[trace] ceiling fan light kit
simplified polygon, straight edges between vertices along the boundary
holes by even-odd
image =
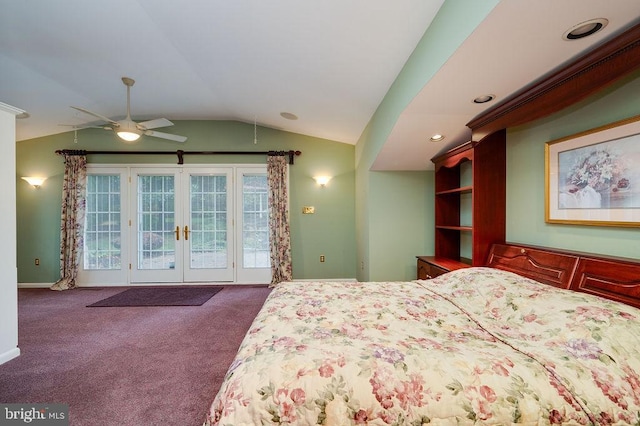
[[[120,124],[115,130],[117,135],[122,139],[127,142],[132,142],[138,140],[143,133],[137,128],[136,123],[130,120],[128,121],[124,120],[118,123]]]
[[[187,138],[183,136],[160,132],[150,130],[157,128],[172,126],[172,122],[165,118],[160,118],[142,122],[136,122],[131,119],[130,110],[130,90],[136,81],[128,77],[122,77],[122,81],[127,88],[127,115],[125,119],[118,121],[113,120],[100,114],[81,108],[72,106],[72,108],[100,119],[109,124],[103,128],[109,130],[113,130],[119,138],[126,142],[132,142],[136,141],[143,135],[179,142],[185,142]]]

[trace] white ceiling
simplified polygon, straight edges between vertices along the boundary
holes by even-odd
[[[0,0],[0,101],[28,111],[30,118],[18,120],[17,137],[21,140],[69,131],[60,124],[82,125],[96,120],[68,107],[79,106],[114,119],[122,119],[126,112],[126,89],[120,80],[123,75],[137,80],[131,92],[131,114],[135,121],[164,117],[173,120],[236,120],[351,144],[355,143],[441,6],[444,0],[267,0],[94,0]],[[443,149],[464,142],[471,135],[464,125],[488,106],[473,105],[472,98],[489,92],[498,96],[495,103],[580,53],[640,21],[639,0],[502,0],[422,89],[402,113],[375,162],[376,170],[423,170],[431,167],[429,159]],[[561,39],[562,33],[574,24],[601,16],[610,20],[604,31],[583,40],[568,42]],[[426,142],[433,132],[447,135],[441,144]],[[298,120],[285,120],[280,112],[296,113]]]
[[[443,1],[403,0],[388,8],[388,0],[102,0],[34,0],[26,1],[0,0],[0,64],[2,72],[1,101],[26,110],[32,118],[18,123],[18,140],[67,131],[58,123],[81,124],[95,119],[68,107],[79,106],[111,118],[126,115],[126,89],[120,80],[123,75],[136,79],[131,96],[132,118],[137,121],[150,118],[238,120],[309,135],[354,144],[441,5]],[[288,111],[300,117],[295,121],[287,121],[279,115]]]
[[[502,0],[424,87],[402,113],[372,167],[378,170],[421,170],[433,168],[430,159],[438,153],[470,140],[472,132],[464,125],[484,111],[494,106],[525,86],[576,58],[594,46],[600,44],[640,21],[640,3],[636,0],[607,1],[603,0],[538,0],[534,1]],[[595,18],[605,18],[610,21],[603,30],[587,38],[566,42],[562,37],[565,31],[578,24]],[[497,97],[493,102],[479,105],[472,102],[475,97],[491,93]],[[446,135],[446,139],[438,143],[430,142],[429,137],[437,133]]]

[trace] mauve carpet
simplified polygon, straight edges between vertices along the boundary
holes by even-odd
[[[88,305],[88,307],[115,307],[138,306],[198,306],[202,305],[222,289],[222,287],[184,287],[143,287],[131,288],[97,302]]]
[[[215,396],[245,334],[270,291],[266,286],[227,286],[214,297],[201,306],[143,307],[126,307],[115,309],[93,309],[85,306],[122,291],[123,288],[81,289],[59,292],[43,289],[20,289],[18,293],[19,339],[20,356],[0,366],[0,403],[64,403],[70,406],[70,425],[116,425],[121,426],[174,425],[178,426],[201,425],[211,402]]]

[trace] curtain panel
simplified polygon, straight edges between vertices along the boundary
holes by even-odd
[[[283,156],[273,156],[269,155],[267,162],[267,175],[269,190],[269,217],[270,239],[270,254],[272,278],[271,283],[272,286],[284,281],[288,281],[292,280],[292,268],[290,234],[287,181],[288,175],[288,165],[287,158]]]
[[[87,175],[86,168],[87,161],[85,155],[77,155],[63,154],[65,166],[63,185],[61,216],[60,266],[60,272],[61,278],[50,289],[55,290],[65,290],[75,288],[83,242],[83,232],[86,202],[85,196],[86,190],[86,179]]]

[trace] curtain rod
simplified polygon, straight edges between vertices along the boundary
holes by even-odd
[[[184,164],[184,155],[256,155],[279,156],[289,156],[289,164],[294,165],[294,156],[298,156],[301,155],[301,151],[296,150],[282,151],[189,151],[177,150],[176,152],[168,151],[97,151],[75,150],[64,149],[62,150],[56,150],[54,153],[64,155],[81,155],[104,154],[142,155],[177,155],[179,165]]]

